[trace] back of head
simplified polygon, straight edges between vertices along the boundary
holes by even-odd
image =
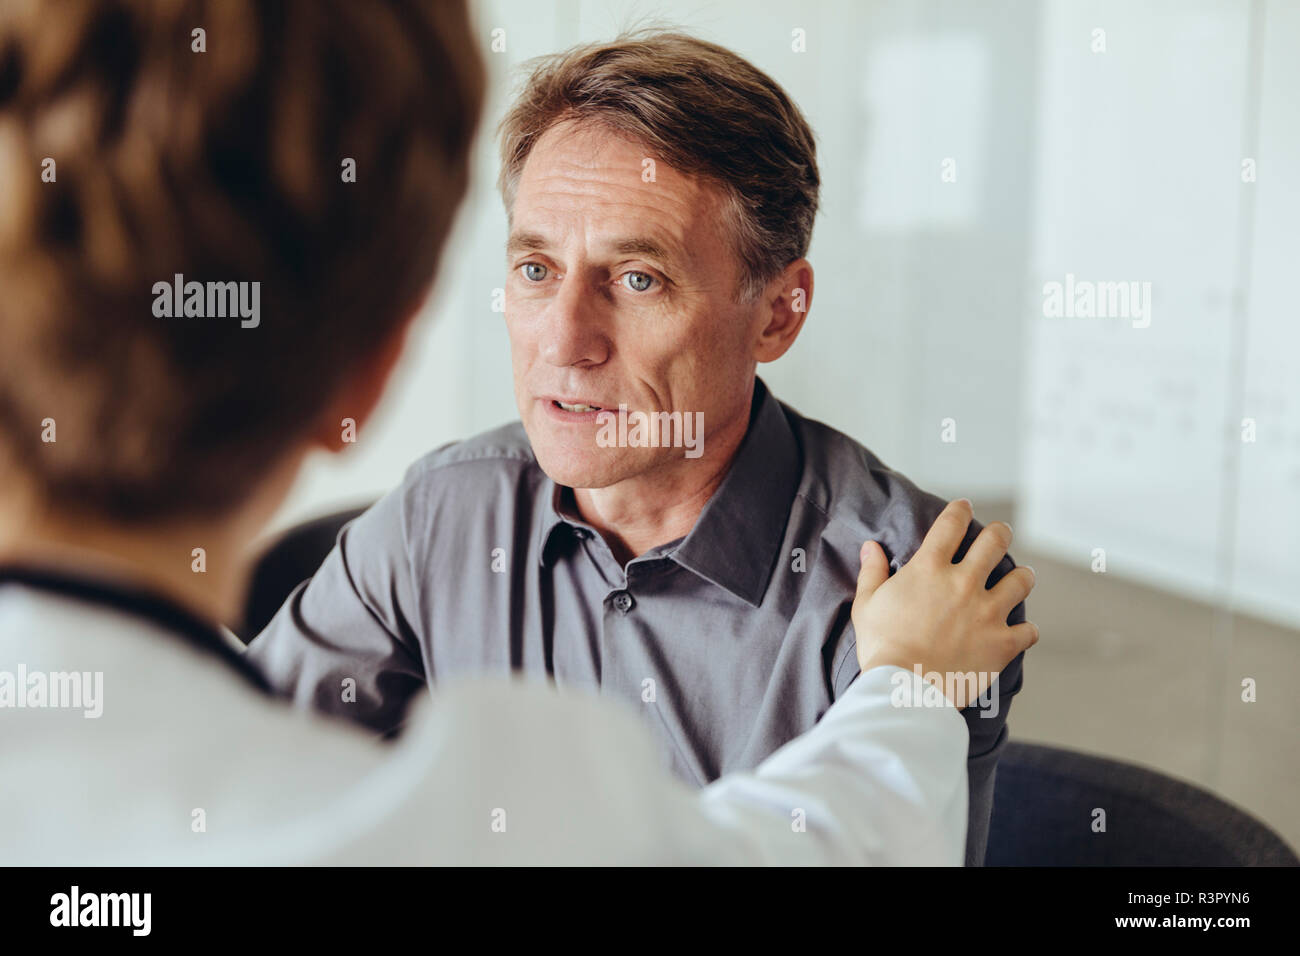
[[[219,515],[240,502],[291,443],[315,422],[338,383],[398,327],[426,294],[468,179],[469,154],[483,95],[483,69],[463,2],[445,0],[289,0],[275,4],[243,0],[33,0],[0,7],[0,447],[0,473],[28,479],[50,505],[130,523]],[[155,286],[176,278],[208,284],[259,283],[259,319],[255,326],[235,316],[157,315]]]

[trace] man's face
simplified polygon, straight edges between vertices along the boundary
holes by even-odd
[[[721,218],[721,193],[715,186],[656,162],[649,182],[645,149],[602,128],[565,123],[553,127],[540,138],[526,162],[518,184],[507,251],[506,321],[511,344],[515,393],[521,417],[540,466],[556,482],[578,488],[603,488],[630,479],[694,465],[682,447],[603,447],[601,411],[677,412],[703,422],[705,455],[710,434],[732,433],[746,415],[755,369],[755,341],[762,326],[758,304],[734,302],[740,269]]]

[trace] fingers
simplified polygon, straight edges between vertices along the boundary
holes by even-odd
[[[989,592],[999,613],[1003,619],[1019,604],[1024,601],[1035,586],[1036,576],[1032,569],[1027,566],[1018,566],[1002,577]]]
[[[873,541],[866,541],[860,550],[861,566],[858,578],[856,600],[864,601],[889,578],[889,563],[880,545]]]
[[[973,515],[971,503],[965,499],[959,499],[948,504],[940,514],[925,537],[917,553],[950,563],[964,538]]]
[[[1004,522],[992,522],[981,530],[961,562],[961,566],[970,573],[976,575],[981,586],[1006,554],[1012,542],[1012,529]]]
[[[1039,631],[1036,625],[1027,621],[1013,626],[1008,629],[1013,648],[1011,655],[1006,663],[1038,642],[1039,638]]]

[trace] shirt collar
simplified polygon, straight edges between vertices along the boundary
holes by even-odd
[[[691,531],[669,555],[679,564],[756,607],[760,605],[776,562],[802,467],[797,441],[780,405],[760,378],[756,378],[749,427],[724,481],[705,506]],[[563,488],[547,477],[542,484],[543,505],[538,510],[538,550],[540,564],[547,565],[553,552],[548,550],[554,533],[562,524],[587,532],[573,519],[561,513]]]
[[[585,534],[588,529],[579,526],[577,521],[561,513],[562,498],[566,489],[556,483],[548,476],[544,476],[540,490],[542,506],[537,509],[537,550],[540,564],[544,566],[549,564],[554,553],[551,546],[556,531],[563,526],[568,528],[573,534]]]
[[[42,567],[6,564],[0,566],[0,585],[11,583],[133,615],[167,631],[199,650],[216,656],[253,686],[269,695],[274,695],[265,678],[230,643],[225,630],[208,623],[174,601],[154,591],[52,567]]]

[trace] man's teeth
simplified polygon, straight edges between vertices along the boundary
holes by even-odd
[[[583,404],[568,404],[557,400],[556,404],[564,410],[572,412],[587,412],[600,410],[599,406]]]

